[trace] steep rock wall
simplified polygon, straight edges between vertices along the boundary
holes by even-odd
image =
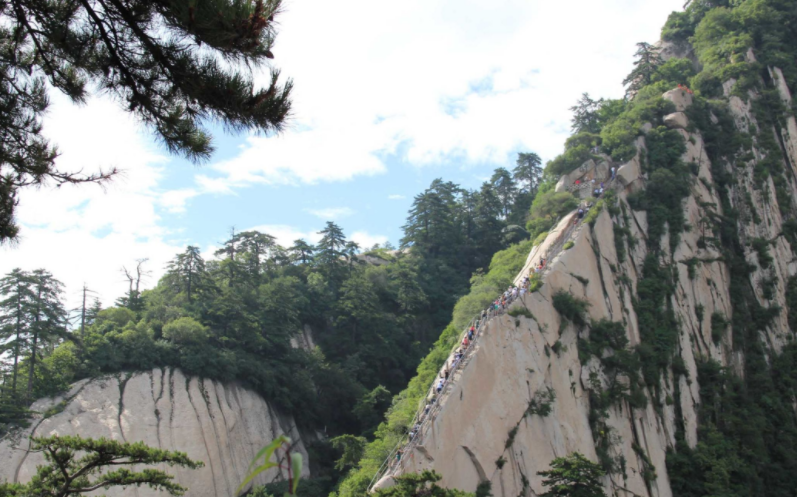
[[[647,253],[648,222],[646,213],[628,208],[628,195],[643,188],[648,179],[639,169],[640,155],[633,160],[636,173],[615,183],[619,204],[627,207],[623,214],[602,211],[591,228],[568,229],[571,217],[565,220],[530,254],[524,272],[568,236],[575,242],[571,249],[559,251],[551,260],[540,291],[523,296],[514,306],[525,306],[534,317],[504,315],[489,322],[477,341],[468,366],[456,374],[451,392],[442,401],[442,409],[421,435],[421,442],[404,458],[396,473],[434,469],[443,476],[442,485],[474,491],[481,480],[491,480],[494,495],[504,497],[536,495],[544,491],[538,471],[546,470],[553,459],[577,451],[596,461],[599,441],[609,445],[608,454],[623,467],[603,480],[609,495],[672,497],[666,462],[667,450],[675,447],[677,430],[691,448],[698,442],[698,410],[701,400],[697,371],[699,362],[711,359],[743,376],[744,357],[733,342],[734,334],[730,328],[718,335],[712,333],[712,315],[732,318],[730,271],[717,245],[704,241],[718,236],[708,218],[724,215],[701,133],[689,127],[684,114],[669,124],[685,138],[684,162],[694,164],[690,194],[682,204],[688,228],[671,252],[667,234],[662,241],[661,265],[673,268],[675,288],[669,300],[678,322],[677,355],[685,371],[674,372],[672,367],[662,372],[656,388],[645,387],[646,405],[634,407],[627,401],[614,402],[608,410],[603,431],[593,434],[590,391],[605,390],[609,381],[599,358],[579,359],[578,338],[588,339],[589,331],[562,320],[551,301],[559,290],[589,302],[589,318],[622,323],[631,348],[640,343],[642,332],[634,302]],[[739,211],[737,231],[745,246],[745,257],[751,268],[748,281],[762,309],[780,309],[760,335],[769,350],[777,354],[793,333],[789,328],[786,283],[797,271],[792,249],[782,233],[782,220],[771,176],[762,187],[754,185],[754,166],[765,154],[753,144],[753,161],[722,166],[728,171],[734,167],[738,179],[730,189],[731,208]],[[793,156],[795,132],[790,120],[786,128],[774,132],[781,136],[789,195],[795,199],[797,172]],[[730,110],[739,130],[757,124],[750,106],[729,92],[733,84],[726,86]],[[548,390],[556,394],[548,417],[527,413],[531,400]],[[663,96],[674,101],[679,112],[691,106],[689,95],[676,90]],[[766,265],[749,242],[753,239],[766,241],[773,261]],[[626,230],[636,243],[615,239],[617,230]],[[790,105],[788,87],[780,87],[781,98]],[[387,475],[377,487],[391,484]],[[644,149],[643,138],[636,147]]]
[[[185,452],[192,459],[202,461],[205,467],[195,470],[172,467],[159,468],[175,476],[176,482],[189,488],[187,495],[199,497],[231,497],[247,473],[248,466],[257,451],[281,434],[286,434],[297,442],[296,448],[307,460],[307,453],[292,420],[279,414],[260,395],[242,387],[184,375],[178,370],[156,368],[151,371],[103,377],[77,382],[64,396],[36,401],[32,407],[33,411],[44,413],[56,406],[62,410],[48,417],[35,419],[29,428],[12,433],[0,440],[0,481],[28,482],[44,459],[40,454],[27,452],[30,436],[75,435],[129,442],[141,441],[152,447]],[[162,495],[147,488],[130,487],[106,492],[109,497]],[[256,479],[255,484],[264,484],[280,477],[275,469]],[[305,477],[309,473],[305,464]]]

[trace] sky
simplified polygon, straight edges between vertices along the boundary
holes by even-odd
[[[27,270],[46,268],[65,284],[68,306],[77,307],[84,283],[108,306],[127,289],[122,267],[132,268],[142,258],[149,273],[143,287],[154,287],[170,259],[188,245],[197,245],[208,258],[231,230],[257,229],[274,235],[284,246],[301,237],[313,243],[327,220],[337,222],[349,237],[364,247],[387,241],[397,245],[412,199],[438,177],[475,189],[498,167],[512,168],[518,152],[536,151],[546,162],[561,152],[570,127],[570,108],[585,91],[593,97],[620,98],[624,92],[620,81],[631,71],[637,41],[655,42],[670,11],[682,9],[683,0],[436,0],[374,1],[284,0],[284,11],[279,17],[274,66],[294,81],[293,117],[281,135],[227,134],[219,127],[210,125],[217,151],[208,163],[197,165],[168,154],[150,131],[130,116],[108,95],[97,95],[79,107],[54,92],[43,133],[59,146],[58,169],[72,171],[118,167],[122,172],[109,186],[47,187],[22,192],[18,215],[22,233],[18,243],[0,248],[0,275],[18,267]],[[266,85],[266,71],[255,76]]]

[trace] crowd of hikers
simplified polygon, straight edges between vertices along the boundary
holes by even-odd
[[[461,367],[468,352],[473,349],[473,344],[486,324],[491,318],[503,314],[516,299],[525,295],[529,290],[532,281],[540,276],[547,266],[548,258],[547,253],[529,269],[529,273],[521,281],[519,286],[511,286],[476,317],[471,322],[464,333],[462,339],[455,350],[447,359],[430,389],[424,405],[415,416],[407,433],[407,437],[400,442],[393,455],[388,457],[388,472],[393,472],[402,462],[402,457],[405,453],[409,453],[420,440],[422,429],[427,422],[435,417],[440,406],[442,397],[445,393],[445,389],[454,379],[454,372]],[[578,224],[592,206],[592,203],[581,203],[574,218],[574,225]],[[612,166],[610,181],[615,179],[616,171]],[[604,189],[604,185],[601,181],[600,188],[602,194]]]
[[[407,437],[395,452],[395,458],[390,465],[391,469],[401,463],[403,454],[408,452],[419,442],[421,435],[421,430],[427,421],[432,419],[437,412],[446,386],[453,381],[453,374],[463,363],[463,359],[473,347],[474,342],[488,321],[494,317],[503,314],[514,301],[528,292],[533,276],[545,269],[547,261],[544,256],[530,271],[529,275],[524,277],[519,286],[511,286],[496,299],[471,322],[454,352],[447,359],[430,389],[424,407],[416,415],[408,432]]]

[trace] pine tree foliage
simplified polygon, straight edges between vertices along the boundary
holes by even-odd
[[[638,48],[634,56],[638,59],[634,62],[634,69],[624,80],[622,85],[627,86],[626,93],[627,96],[633,96],[642,88],[654,82],[654,78],[658,69],[664,62],[660,54],[660,48],[645,42],[636,43]]]
[[[280,131],[290,111],[291,81],[279,84],[279,71],[273,69],[267,86],[258,89],[250,71],[273,57],[271,50],[275,39],[274,18],[280,11],[280,0],[209,0],[205,1],[101,0],[56,1],[16,0],[0,4],[0,110],[0,243],[18,236],[14,215],[19,189],[33,185],[96,182],[108,181],[116,170],[87,174],[63,172],[56,168],[57,149],[42,135],[41,119],[49,104],[48,87],[56,89],[78,104],[86,101],[92,87],[114,96],[125,109],[151,127],[169,150],[197,161],[208,159],[213,150],[210,136],[202,124],[214,120],[234,130]]]
[[[6,381],[3,395],[16,402],[33,398],[33,385],[43,350],[51,349],[66,336],[67,314],[61,301],[63,285],[48,272],[40,269],[31,273],[15,269],[0,281],[0,327],[0,340],[4,351],[12,357],[10,389]],[[19,378],[26,372],[27,384],[23,393]],[[25,372],[22,368],[23,359],[27,362]]]
[[[124,443],[102,438],[95,440],[73,436],[32,438],[31,452],[40,452],[44,457],[46,464],[38,466],[36,473],[30,482],[25,484],[0,483],[0,496],[17,497],[66,497],[85,494],[114,487],[146,486],[156,491],[162,491],[174,496],[183,495],[187,489],[173,482],[173,477],[162,470],[139,467],[160,464],[196,469],[203,466],[202,462],[193,461],[183,453],[151,448],[141,443]]]
[[[518,154],[516,162],[516,166],[513,171],[513,177],[521,186],[522,190],[533,195],[536,194],[543,174],[542,161],[538,154],[531,152],[523,152]]]
[[[573,113],[571,129],[574,133],[586,132],[593,133],[600,133],[600,120],[599,111],[604,101],[603,99],[593,100],[588,93],[583,93],[576,105],[570,108]]]
[[[178,255],[169,263],[167,276],[174,287],[177,291],[185,294],[188,303],[191,303],[193,297],[197,292],[202,290],[202,285],[206,275],[206,269],[205,262],[196,246],[188,246],[184,252]]]
[[[605,473],[599,464],[591,462],[580,453],[576,452],[564,457],[557,458],[552,461],[550,470],[538,472],[539,475],[544,477],[542,484],[549,489],[540,497],[606,497],[600,479]]]

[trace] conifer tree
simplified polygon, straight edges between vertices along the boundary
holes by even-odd
[[[114,487],[147,486],[157,491],[163,491],[173,496],[183,495],[187,489],[173,482],[173,477],[161,470],[141,466],[161,464],[172,466],[176,465],[193,469],[202,467],[204,463],[191,460],[183,453],[163,450],[149,447],[140,442],[126,443],[109,440],[103,438],[96,440],[82,438],[78,436],[54,436],[43,438],[33,438],[31,450],[43,454],[46,464],[37,466],[36,473],[28,484],[0,483],[0,495],[12,497],[66,497],[83,494]]]
[[[600,465],[592,462],[579,453],[575,452],[565,457],[556,458],[552,461],[550,470],[537,473],[545,478],[542,483],[544,487],[548,487],[548,491],[542,494],[541,497],[606,497],[600,478],[605,474]]]
[[[173,285],[181,292],[185,292],[188,303],[191,303],[194,295],[200,288],[205,276],[206,270],[205,262],[196,246],[188,246],[184,252],[176,256],[168,265],[168,271],[167,275],[170,279]]]
[[[525,185],[524,191],[535,195],[542,177],[543,170],[541,165],[542,161],[538,154],[532,152],[527,153],[519,153],[516,162],[516,166],[513,171],[513,178],[518,182]]]
[[[63,284],[47,271],[39,268],[32,273],[31,278],[32,301],[30,307],[30,336],[27,348],[29,365],[27,392],[27,399],[32,399],[34,382],[39,349],[45,347],[51,348],[60,339],[66,337],[67,313],[62,303]]]
[[[306,264],[313,261],[314,247],[302,239],[294,240],[293,246],[289,250],[290,257],[293,262],[299,262],[302,264]]]
[[[588,93],[583,93],[576,105],[569,109],[574,113],[571,121],[572,125],[571,128],[574,133],[587,132],[596,134],[600,132],[600,121],[598,112],[603,104],[603,99],[595,100],[591,99]]]
[[[54,165],[59,151],[42,135],[42,117],[49,105],[48,92],[57,89],[77,104],[87,101],[92,87],[111,95],[128,111],[152,128],[168,149],[196,161],[208,159],[213,150],[209,133],[202,126],[203,122],[218,121],[235,130],[253,129],[262,132],[280,131],[290,111],[291,82],[279,83],[279,72],[273,69],[266,87],[257,88],[250,73],[274,56],[271,50],[275,39],[274,18],[280,10],[280,0],[207,0],[203,2],[139,0],[79,0],[72,2],[18,0],[0,3],[0,109],[0,227],[0,243],[18,236],[14,213],[19,189],[33,185],[108,181],[116,171],[111,170],[89,175],[59,171]]]
[[[495,169],[490,181],[492,187],[495,191],[495,193],[501,204],[502,218],[506,219],[509,215],[514,201],[517,194],[517,188],[509,171],[504,168]]]
[[[316,255],[315,262],[318,267],[324,272],[326,277],[337,287],[344,278],[342,271],[344,264],[346,241],[344,234],[341,228],[333,222],[329,221],[324,229],[319,232],[322,237],[315,249]]]
[[[623,85],[627,86],[626,93],[627,97],[632,97],[643,87],[653,82],[653,78],[658,69],[663,63],[659,48],[645,42],[636,43],[638,48],[635,56],[637,59],[634,63],[634,68],[630,74],[623,80]]]
[[[235,237],[238,244],[238,251],[241,257],[242,263],[246,273],[256,286],[260,284],[263,272],[270,268],[269,264],[274,265],[274,261],[277,257],[277,248],[276,239],[271,235],[252,230],[239,233]]]
[[[0,295],[3,299],[0,303],[0,341],[3,345],[4,352],[8,350],[13,358],[11,369],[12,380],[10,393],[15,399],[18,392],[19,363],[26,344],[26,338],[31,326],[31,308],[35,295],[33,289],[33,282],[30,274],[17,268],[0,280]]]

